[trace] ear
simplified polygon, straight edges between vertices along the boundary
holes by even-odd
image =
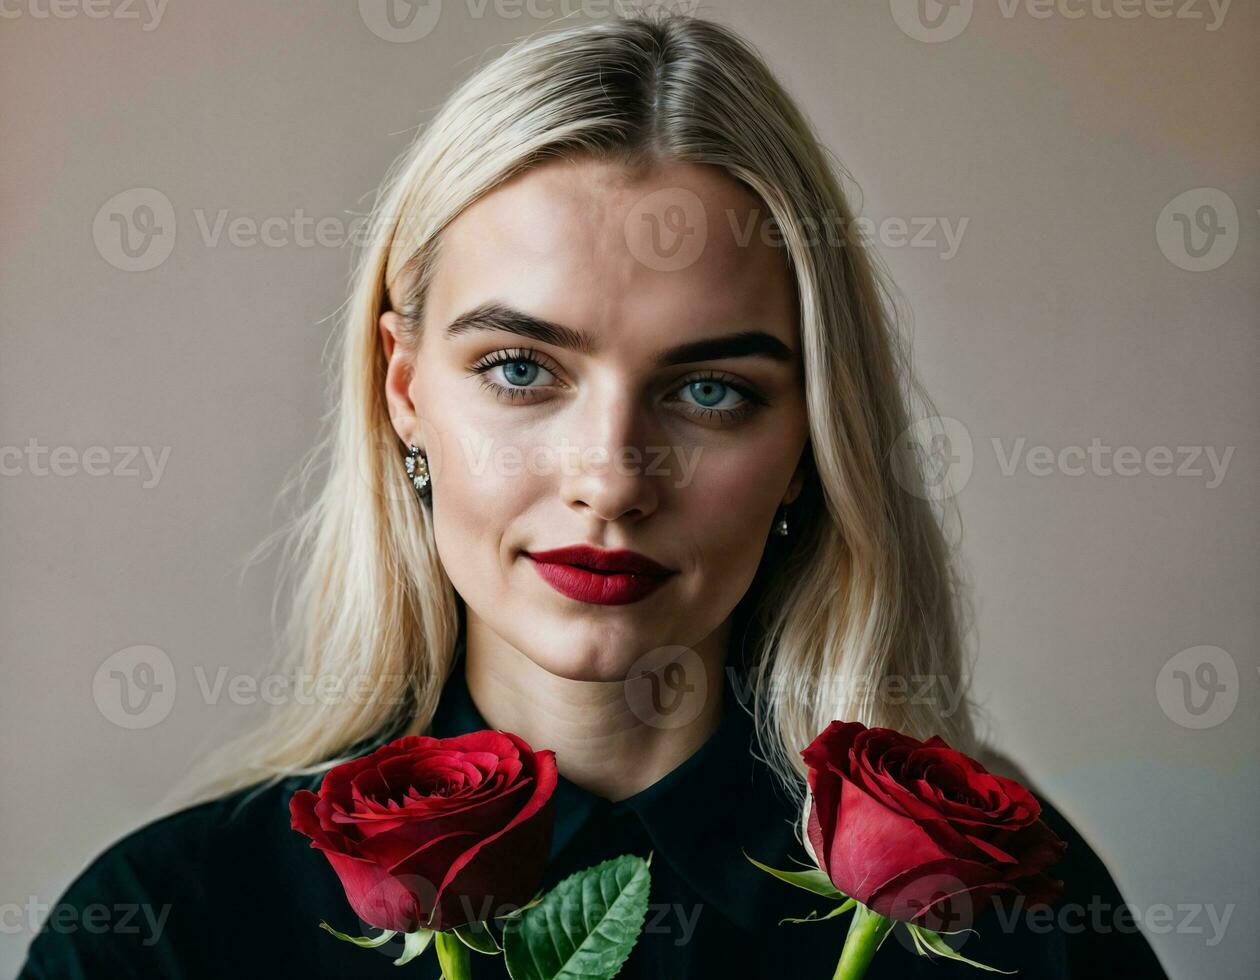
[[[420,429],[418,412],[411,398],[410,388],[414,375],[413,353],[405,343],[400,343],[405,327],[405,320],[399,313],[390,310],[381,314],[378,323],[382,348],[387,364],[384,384],[387,409],[396,433],[408,445],[420,445]]]
[[[807,439],[796,468],[790,481],[782,505],[788,505],[794,502],[802,491],[810,468],[812,464],[812,457],[810,453],[811,443]]]
[[[401,315],[392,310],[387,310],[380,315],[378,327],[380,333],[383,351],[387,361],[391,359],[394,351],[402,324],[402,319]]]

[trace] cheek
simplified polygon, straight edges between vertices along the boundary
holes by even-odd
[[[457,591],[473,604],[493,604],[504,592],[504,565],[511,556],[501,550],[514,543],[513,524],[526,507],[534,490],[529,469],[520,462],[525,454],[513,451],[512,443],[499,432],[485,427],[470,408],[468,399],[482,397],[447,379],[436,378],[432,385],[419,384],[415,404],[426,413],[422,427],[433,479],[434,533],[439,558]]]
[[[479,555],[487,561],[498,560],[494,548],[503,542],[517,516],[526,511],[538,492],[536,484],[540,478],[531,471],[527,447],[466,425],[445,429],[439,440],[441,459],[434,467],[434,501],[441,518],[434,525],[448,545],[442,557],[455,553],[462,562],[469,562],[473,552],[462,550],[476,542]]]
[[[765,545],[762,529],[767,529],[784,491],[783,466],[775,462],[770,446],[750,444],[739,448],[720,451],[710,447],[701,450],[694,475],[689,484],[676,490],[680,517],[679,528],[684,529],[697,554],[706,578],[750,579],[760,561]]]

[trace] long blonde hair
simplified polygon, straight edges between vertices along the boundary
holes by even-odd
[[[963,752],[977,750],[962,647],[964,594],[944,530],[948,516],[923,489],[916,460],[897,450],[911,424],[910,404],[931,405],[913,380],[907,345],[896,329],[895,300],[874,256],[851,234],[853,216],[841,187],[842,166],[829,159],[807,121],[751,46],[717,23],[673,13],[637,14],[548,31],[522,40],[466,80],[393,167],[380,189],[341,326],[336,395],[323,437],[288,488],[304,490],[321,460],[330,468],[316,499],[285,529],[287,567],[299,571],[277,667],[292,674],[372,679],[373,698],[294,699],[277,707],[259,726],[206,758],[191,776],[196,800],[343,762],[351,748],[415,718],[426,728],[451,665],[460,627],[459,601],[439,561],[428,511],[419,506],[405,476],[383,393],[386,364],[377,323],[392,294],[412,313],[421,310],[442,231],[462,210],[508,178],[545,159],[586,153],[644,166],[661,159],[718,165],[761,197],[778,228],[797,287],[809,428],[809,478],[792,511],[792,537],[742,602],[753,713],[764,758],[804,804],[802,748],[834,718],[887,726],[921,737],[937,733]],[[915,697],[915,687],[935,683],[951,692],[951,704]],[[820,238],[822,226],[845,229],[841,243]]]

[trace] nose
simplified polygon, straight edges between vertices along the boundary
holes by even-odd
[[[655,453],[645,443],[645,432],[653,427],[647,424],[633,399],[622,391],[599,396],[592,395],[579,409],[582,424],[577,432],[576,459],[562,470],[560,490],[567,505],[587,516],[594,516],[609,522],[620,520],[641,521],[659,507],[659,481],[648,471]]]

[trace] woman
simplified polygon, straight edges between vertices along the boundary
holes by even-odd
[[[809,897],[752,868],[743,852],[779,868],[805,859],[802,748],[833,719],[861,720],[982,754],[966,692],[956,588],[941,524],[913,467],[892,453],[910,423],[909,374],[872,256],[847,233],[852,216],[825,154],[798,110],[756,55],[730,31],[700,19],[634,16],[528,38],[467,80],[385,181],[346,315],[329,480],[294,532],[301,569],[285,669],[344,681],[345,696],[294,700],[206,765],[191,805],[116,842],[73,882],[62,902],[136,902],[163,924],[139,936],[44,931],[33,944],[24,976],[393,976],[394,946],[366,953],[317,930],[319,920],[362,934],[326,861],[289,827],[288,799],[334,765],[407,732],[446,736],[493,726],[555,751],[561,775],[546,886],[607,856],[653,853],[649,919],[622,977],[830,976],[843,939],[844,921],[779,927],[779,919],[809,910]],[[1026,977],[1163,975],[1140,933],[1111,926],[1122,901],[1105,866],[1049,803],[1043,818],[1069,843],[1063,904],[1104,904],[1110,917],[1081,929],[982,920],[963,953]],[[943,976],[968,973],[887,943],[870,977]],[[437,959],[429,955],[407,966],[414,976],[437,977]],[[479,976],[502,976],[500,961],[474,957]]]

